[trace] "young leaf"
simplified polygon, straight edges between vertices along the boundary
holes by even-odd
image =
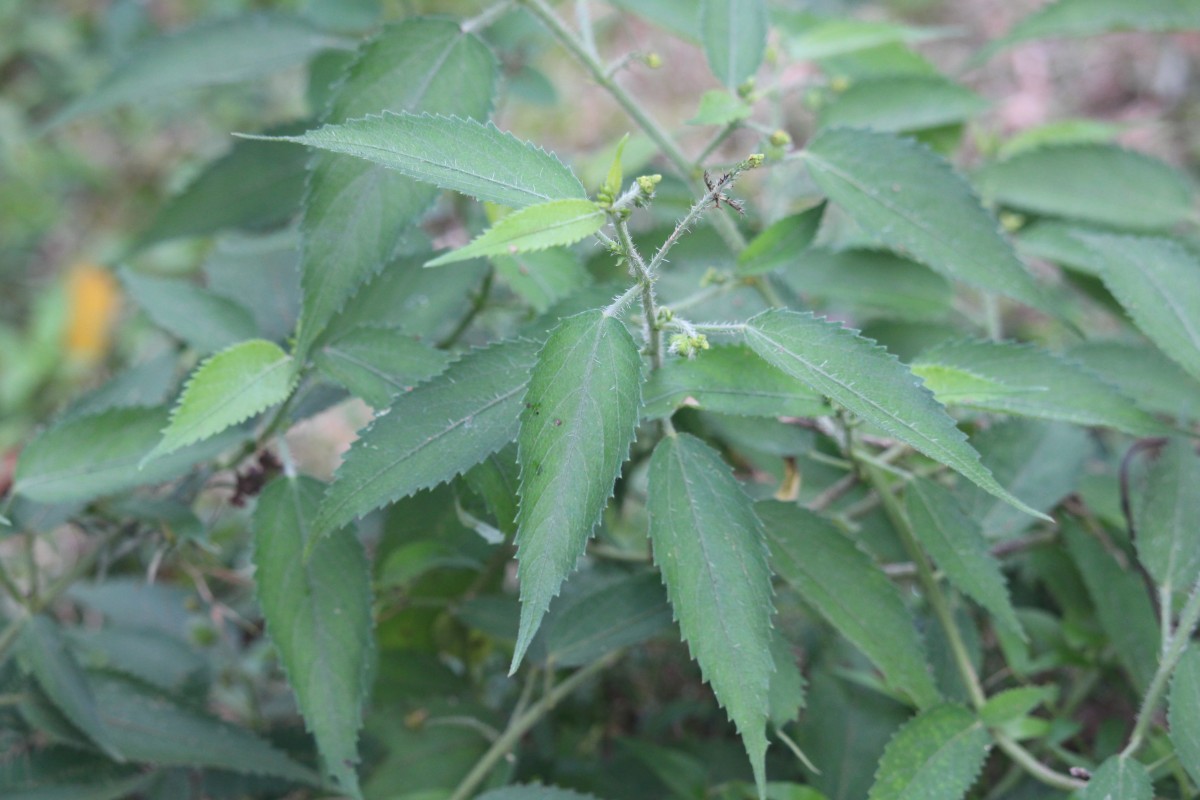
[[[1074,520],[1068,519],[1063,527],[1069,553],[1083,579],[1096,610],[1096,615],[1104,632],[1116,651],[1117,656],[1138,689],[1144,691],[1156,673],[1159,645],[1155,615],[1144,581],[1134,571],[1123,569],[1098,541],[1082,529]]]
[[[1101,275],[1106,286],[1130,315],[1135,323],[1164,353],[1182,366],[1192,377],[1200,379],[1200,261],[1181,245],[1171,239],[1093,234],[1080,236],[1102,266]]]
[[[120,271],[121,280],[135,301],[157,325],[203,354],[215,353],[239,342],[259,336],[258,328],[250,311],[234,300],[220,296],[185,280],[142,275],[127,268]]]
[[[387,264],[413,225],[436,198],[436,188],[370,162],[324,153],[314,160],[304,201],[302,271],[303,303],[294,353],[301,362],[337,312],[360,287]],[[331,124],[383,111],[446,114],[484,119],[491,109],[498,70],[494,54],[476,35],[462,31],[456,20],[413,17],[386,29],[365,45],[336,88],[324,121]],[[455,152],[442,139],[439,150],[444,153]]]
[[[725,707],[743,739],[762,797],[765,781],[766,724],[769,712],[770,683],[774,666],[771,651],[772,588],[762,527],[753,506],[718,453],[700,440],[687,434],[665,437],[656,447],[649,466],[647,510],[655,560],[661,571],[683,637],[721,705]]]
[[[1124,756],[1113,756],[1106,760],[1091,777],[1087,784],[1077,795],[1078,800],[1151,800],[1154,796],[1153,788],[1149,773],[1140,762]]]
[[[1170,430],[1116,389],[1077,364],[1032,345],[982,341],[952,341],[930,348],[912,362],[911,368],[942,403],[969,406],[986,410],[1066,421],[1085,426],[1108,426],[1139,436],[1161,435]],[[972,378],[971,385],[964,385],[960,376]],[[981,385],[975,380],[979,377],[988,383]]]
[[[765,54],[768,30],[767,3],[763,0],[700,0],[700,32],[709,65],[714,75],[730,90],[735,90],[757,72]]]
[[[1078,144],[1041,147],[986,166],[974,174],[974,182],[982,195],[1000,204],[1039,214],[1055,216],[1111,227],[1150,230],[1169,228],[1189,217],[1192,210],[1193,194],[1183,175],[1167,164],[1151,157],[1108,144]],[[1125,202],[1130,195],[1139,198],[1137,203]]]
[[[955,705],[942,705],[924,712],[905,724],[889,743],[880,762],[874,783],[868,796],[869,800],[961,800],[976,780],[988,753],[990,737],[982,722],[966,709]]]
[[[610,198],[615,198],[619,196],[623,187],[623,171],[622,158],[625,147],[630,137],[627,132],[618,142],[615,153],[601,188],[600,193]]]
[[[885,133],[839,128],[824,131],[804,150],[803,157],[815,182],[863,228],[946,276],[986,290],[1003,294],[1052,314],[1032,278],[999,231],[996,222],[982,207],[966,182],[946,162],[923,145]]]
[[[367,512],[453,478],[510,442],[516,435],[521,398],[529,381],[529,371],[534,363],[538,345],[527,341],[512,341],[469,353],[433,380],[397,397],[388,412],[377,417],[348,451],[327,492],[313,527],[315,535],[325,534]]]
[[[519,524],[516,541],[522,607],[519,634],[511,668],[515,671],[552,600],[573,568],[603,510],[633,440],[641,401],[641,359],[638,347],[621,322],[597,309],[564,319],[543,346],[529,380],[518,438],[518,459],[521,465]]]
[[[750,319],[745,330],[748,342],[763,358],[894,437],[909,444],[931,458],[954,469],[980,487],[1034,516],[1050,519],[1024,504],[996,481],[944,409],[905,366],[879,346],[848,329],[805,313],[771,310]]]
[[[1142,498],[1136,509],[1137,533],[1135,541],[1139,558],[1157,584],[1166,592],[1180,591],[1192,586],[1200,575],[1200,530],[1196,527],[1200,516],[1200,462],[1189,440],[1172,439],[1166,445],[1150,469]]]
[[[918,479],[908,485],[906,492],[906,510],[915,534],[950,582],[978,602],[993,615],[998,623],[1025,641],[1026,637],[1013,607],[1004,577],[996,560],[991,554],[976,522],[965,514],[955,499],[946,489],[926,479]]]
[[[442,372],[450,359],[445,352],[431,348],[410,335],[394,329],[363,325],[353,328],[320,345],[314,353],[314,362],[321,371],[376,409],[386,408],[396,395]]]
[[[163,432],[163,440],[145,459],[169,453],[189,444],[208,438],[285,400],[291,392],[295,378],[292,368],[292,359],[275,344],[264,340],[250,340],[233,346],[209,358],[200,364],[189,379],[172,413],[170,423]]]
[[[802,253],[811,245],[816,236],[822,220],[826,205],[822,203],[814,207],[775,222],[756,236],[738,256],[736,271],[738,275],[747,276],[758,275],[793,265],[799,261]]]
[[[271,137],[360,158],[405,174],[412,179],[516,209],[556,199],[586,199],[586,192],[574,173],[552,154],[531,143],[522,141],[490,124],[453,116],[389,112],[325,126],[297,136]]]
[[[244,729],[186,707],[124,678],[93,672],[89,676],[100,715],[114,745],[131,761],[164,766],[205,767],[252,775],[274,776],[314,786],[321,784],[317,776],[262,739]]]
[[[771,501],[757,504],[756,510],[767,531],[773,569],[837,630],[859,649],[879,668],[888,684],[908,696],[920,707],[932,706],[939,700],[914,623],[896,587],[872,561],[869,556],[843,535],[828,521],[796,505]]]
[[[690,406],[721,413],[774,417],[780,416],[813,417],[828,413],[828,407],[821,397],[762,359],[744,345],[715,346],[691,359],[681,358],[668,361],[663,368],[652,373],[645,386],[643,416],[652,419],[670,415],[679,407]]]
[[[352,533],[320,539],[307,559],[304,554],[323,485],[309,478],[285,477],[274,480],[261,495],[254,516],[254,558],[257,595],[271,640],[275,644],[307,726],[315,738],[327,773],[332,776],[343,791],[360,798],[355,766],[358,762],[357,738],[368,681],[372,631],[370,573],[361,543]]]
[[[20,635],[17,654],[24,670],[31,674],[54,705],[74,726],[111,758],[119,762],[125,759],[114,743],[100,717],[87,677],[68,648],[68,644],[55,622],[42,615],[36,615],[27,619]]]
[[[939,75],[905,75],[874,78],[855,82],[820,110],[820,125],[824,128],[841,126],[863,128],[896,133],[916,131],[963,122],[982,112],[989,104],[976,93]]]
[[[1172,681],[1169,699],[1169,720],[1170,737],[1180,761],[1194,782],[1200,782],[1200,647],[1193,645],[1184,655],[1176,668]]]
[[[169,413],[165,407],[139,408],[110,408],[100,413],[70,418],[46,430],[24,448],[17,463],[13,492],[42,503],[83,502],[138,486],[165,482],[186,473],[195,463],[213,458],[242,436],[237,430],[153,460],[139,468],[162,438],[162,431],[168,423]]]
[[[426,262],[427,268],[481,257],[517,254],[573,244],[599,231],[606,221],[606,214],[600,206],[587,199],[555,200],[526,207],[507,215],[467,245]]]
[[[131,103],[141,103],[175,95],[183,91],[204,86],[233,83],[254,78],[302,63],[321,50],[349,45],[348,41],[319,31],[298,18],[273,14],[252,14],[204,23],[170,35],[154,38],[135,52],[95,89],[79,98],[62,110],[49,124],[58,125],[76,117]]]

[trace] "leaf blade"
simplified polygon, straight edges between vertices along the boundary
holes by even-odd
[[[1169,699],[1169,712],[1168,717],[1171,740],[1181,761],[1193,781],[1200,781],[1200,649],[1193,645],[1182,657],[1173,676]]]
[[[850,330],[805,313],[775,310],[760,314],[749,321],[745,329],[747,341],[763,358],[856,414],[936,460],[951,467],[988,492],[1037,517],[1049,519],[1020,501],[994,479],[954,422],[915,377],[895,357]]]
[[[943,705],[922,713],[904,725],[887,746],[868,796],[869,800],[961,800],[976,779],[986,757],[990,738],[987,730],[973,714],[958,705]]]
[[[605,212],[595,203],[586,199],[554,200],[525,207],[504,217],[465,246],[449,252],[427,262],[425,267],[434,267],[479,257],[512,255],[574,244],[600,230],[607,220]]]
[[[622,323],[597,309],[562,320],[541,350],[529,381],[518,437],[518,458],[521,468],[517,542],[518,576],[521,588],[521,621],[512,670],[518,665],[552,599],[577,561],[606,503],[634,436],[641,399],[641,359],[637,346]]]
[[[767,565],[764,530],[749,500],[718,453],[698,439],[685,433],[664,438],[657,446],[650,462],[647,510],[655,560],[662,573],[683,637],[718,699],[736,725],[748,753],[761,794],[765,783],[766,724],[768,719],[771,676],[773,672],[771,621],[772,608],[770,572]]]
[[[766,50],[768,26],[766,3],[762,0],[702,0],[700,7],[700,31],[709,65],[714,75],[730,90],[735,90],[758,70]]]

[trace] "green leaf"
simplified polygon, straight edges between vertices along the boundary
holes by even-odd
[[[300,307],[299,236],[295,230],[289,229],[266,236],[226,236],[219,239],[206,258],[203,267],[207,287],[214,293],[235,301],[249,309],[255,320],[261,338],[279,342],[285,340],[294,330]]]
[[[782,274],[783,280],[801,296],[820,301],[825,307],[848,308],[855,312],[856,318],[883,317],[924,321],[944,319],[950,315],[954,299],[954,287],[949,281],[925,266],[887,251],[853,248],[834,251],[815,247],[807,250],[796,264]]]
[[[481,257],[511,255],[573,244],[600,230],[608,219],[602,208],[594,202],[586,199],[552,200],[526,207],[507,215],[467,245],[426,262],[427,268]]]
[[[819,118],[820,126],[825,128],[840,126],[864,128],[887,132],[911,132],[963,122],[982,112],[989,105],[982,97],[957,83],[938,75],[907,75],[875,78],[856,82],[821,108]]]
[[[1145,691],[1157,669],[1159,641],[1156,617],[1144,582],[1135,571],[1125,569],[1104,549],[1103,545],[1085,531],[1074,520],[1068,519],[1063,527],[1069,553],[1083,579],[1096,610],[1096,616],[1122,664],[1139,691]]]
[[[724,345],[700,352],[695,358],[674,358],[650,375],[644,390],[645,404],[642,415],[647,418],[667,417],[680,407],[688,406],[727,414],[775,417],[780,416],[813,417],[828,413],[828,407],[821,397],[762,359],[745,345]]]
[[[1194,378],[1200,379],[1200,261],[1173,239],[1089,234],[1080,237],[1093,252],[1101,266],[1101,274],[1106,286],[1130,315],[1136,325],[1168,356],[1178,363]]]
[[[516,208],[562,199],[586,199],[586,192],[578,179],[555,155],[496,128],[493,124],[452,116],[388,112],[325,126],[297,136],[269,137],[360,158],[399,172],[415,180],[449,189],[486,201]]]
[[[294,355],[302,361],[333,318],[361,286],[384,267],[438,194],[434,187],[370,162],[328,154],[314,159],[304,203],[302,272],[303,302]],[[383,111],[458,115],[484,119],[491,109],[498,72],[495,56],[477,36],[462,31],[456,19],[412,18],[388,27],[362,47],[336,89],[324,121],[332,124]],[[442,139],[441,152],[454,152],[446,146]]]
[[[199,652],[177,637],[158,630],[111,625],[96,630],[74,629],[68,632],[79,662],[87,668],[125,674],[168,693],[182,694],[207,683],[209,664],[205,655]]]
[[[292,359],[275,344],[264,340],[250,340],[233,346],[207,359],[198,366],[189,379],[172,413],[170,423],[163,432],[163,439],[147,459],[172,452],[184,446],[208,438],[285,400],[291,392],[295,379]]]
[[[121,280],[132,297],[157,325],[204,354],[214,353],[244,340],[259,336],[258,328],[250,311],[238,303],[202,288],[189,281],[143,275],[124,268],[120,273]]]
[[[822,203],[814,207],[779,220],[758,234],[737,257],[736,274],[743,276],[759,275],[796,264],[815,239],[822,220],[826,205]]]
[[[768,27],[766,0],[700,0],[700,33],[707,59],[713,73],[729,90],[735,90],[758,71],[766,50]]]
[[[551,306],[592,282],[592,277],[575,253],[565,248],[554,248],[544,251],[512,255],[494,256],[491,260],[498,276],[517,294],[527,302],[539,313],[545,313]]]
[[[361,543],[352,533],[321,538],[306,559],[305,552],[323,486],[313,479],[285,477],[274,480],[260,496],[254,516],[254,558],[257,595],[271,641],[275,644],[309,730],[315,737],[326,772],[348,793],[360,797],[355,766],[358,762],[357,737],[367,690],[372,638],[370,571]]]
[[[745,331],[748,342],[764,359],[871,423],[937,461],[951,467],[988,492],[1037,517],[1049,518],[1029,507],[1001,486],[980,462],[978,455],[946,412],[905,366],[877,345],[850,330],[807,314],[773,309],[750,319]]]
[[[1133,2],[1126,0],[1059,0],[1022,19],[1002,38],[992,43],[977,60],[987,58],[1003,49],[1019,42],[1042,38],[1081,37],[1126,30],[1157,31],[1183,30],[1200,27],[1200,5],[1193,0],[1140,0]]]
[[[769,719],[776,728],[780,728],[798,719],[805,702],[806,683],[791,644],[777,626],[772,631],[771,652],[774,668],[771,677],[769,696]]]
[[[138,796],[158,775],[145,772],[132,765],[118,765],[104,757],[83,752],[75,747],[50,745],[21,753],[20,758],[7,758],[0,774],[0,794],[7,800],[118,800]]]
[[[477,800],[597,800],[594,795],[582,794],[569,790],[539,785],[513,785],[489,791],[479,796]]]
[[[1052,685],[1044,686],[1026,686],[1005,690],[989,697],[980,711],[980,717],[988,726],[999,726],[1022,718],[1041,705],[1052,702],[1058,697],[1058,688]]]
[[[1039,125],[1020,131],[1000,145],[996,155],[1001,159],[1006,159],[1021,153],[1048,146],[1090,144],[1101,144],[1113,141],[1122,131],[1121,126],[1087,118],[1057,120]]]
[[[313,527],[316,535],[322,535],[372,510],[448,480],[472,467],[516,437],[521,398],[529,381],[529,372],[534,363],[538,345],[525,341],[513,341],[473,352],[451,365],[443,374],[397,398],[387,413],[378,415],[346,454],[325,497]]]
[[[1193,585],[1200,576],[1200,529],[1196,526],[1200,517],[1200,459],[1196,456],[1191,441],[1173,438],[1166,445],[1150,469],[1144,490],[1136,505],[1136,543],[1139,559],[1162,590],[1169,593],[1184,590]]]
[[[625,147],[630,137],[629,133],[625,133],[617,144],[613,158],[600,191],[601,194],[613,199],[619,196],[623,187],[623,171],[622,158]]]
[[[972,713],[957,705],[944,705],[923,712],[902,727],[889,743],[879,764],[875,782],[868,796],[872,800],[961,800],[975,781],[986,758],[991,739],[986,728]]]
[[[395,329],[364,325],[353,328],[320,345],[314,353],[314,362],[321,371],[376,409],[388,407],[396,395],[409,390],[415,385],[442,372],[450,358],[444,351],[432,349],[412,336]]]
[[[688,41],[695,42],[700,41],[699,18],[697,13],[698,0],[654,0],[650,3],[645,0],[610,0],[610,4],[642,18]]]
[[[101,719],[86,675],[79,666],[57,624],[45,616],[35,615],[26,620],[20,635],[17,654],[24,670],[31,674],[54,705],[74,726],[111,758],[119,762],[124,761],[122,753],[115,745]]]
[[[598,590],[578,598],[573,605],[555,614],[547,629],[547,662],[555,666],[570,667],[586,665],[612,651],[644,641],[673,625],[672,611],[663,590],[661,579],[656,574],[649,573],[630,576],[607,584]]]
[[[946,489],[926,479],[918,479],[908,484],[906,491],[906,511],[915,534],[949,581],[991,613],[997,623],[1024,640],[1025,635],[1012,604],[1004,577],[996,560],[991,554],[976,522],[965,514],[953,496]]]
[[[1074,346],[1066,352],[1067,357],[1079,362],[1106,381],[1116,386],[1146,410],[1180,419],[1194,419],[1200,415],[1200,382],[1188,375],[1177,365],[1156,348],[1147,344],[1112,340],[1091,340]]]
[[[973,438],[973,443],[998,482],[1033,508],[1046,513],[1075,490],[1085,463],[1092,453],[1091,437],[1085,429],[1065,423],[1051,423],[1021,418],[1012,418],[997,423]],[[975,519],[990,540],[1008,538],[1027,529],[1034,520],[1007,503],[972,485],[966,484],[955,488],[970,518]]]
[[[266,142],[238,141],[228,153],[212,162],[179,193],[170,198],[138,240],[140,247],[176,238],[208,235],[227,228],[257,229],[285,223],[298,211],[306,177],[308,156],[303,151]]]
[[[1169,721],[1170,737],[1180,761],[1194,782],[1200,782],[1200,648],[1193,644],[1180,660],[1173,676],[1169,699]]]
[[[649,466],[647,510],[655,561],[659,567],[683,637],[718,699],[738,728],[751,762],[761,797],[765,783],[766,722],[768,718],[770,685],[774,664],[771,651],[772,589],[762,526],[751,503],[718,453],[700,440],[687,434],[665,437],[656,447]]]
[[[153,39],[137,50],[96,88],[77,99],[61,111],[49,124],[57,125],[82,115],[103,111],[117,106],[174,97],[180,92],[204,86],[234,83],[258,77],[303,63],[321,50],[349,45],[347,41],[322,32],[295,17],[273,14],[253,14],[202,23],[181,31]]]
[[[100,673],[90,673],[89,677],[101,718],[114,745],[131,761],[163,766],[206,767],[253,775],[268,775],[312,785],[320,785],[317,776],[250,732],[188,708],[125,679]]]
[[[841,128],[824,130],[802,154],[815,183],[867,231],[946,276],[986,290],[1000,293],[1052,314],[1032,278],[999,231],[996,222],[981,206],[967,183],[944,160],[922,145],[884,133]]]
[[[512,664],[515,670],[564,578],[572,571],[606,503],[633,440],[641,401],[641,359],[638,347],[621,322],[597,309],[564,319],[543,346],[530,378],[518,439],[518,459],[521,466],[519,525],[516,541],[522,606],[519,636]]]
[[[1113,227],[1146,230],[1169,228],[1191,216],[1193,194],[1184,176],[1163,161],[1109,144],[1069,144],[1041,147],[986,166],[974,174],[974,182],[983,196],[998,203],[1021,210]],[[1127,203],[1128,197],[1138,197],[1138,203]]]
[[[914,623],[896,587],[855,543],[841,534],[829,521],[799,506],[772,501],[756,504],[757,513],[766,527],[773,570],[794,589],[840,633],[866,655],[883,674],[888,685],[910,697],[920,708],[935,705],[939,700]]]
[[[139,466],[161,440],[170,413],[165,407],[148,408],[116,408],[85,416],[73,417],[46,430],[25,447],[17,463],[13,492],[43,503],[59,503],[90,500],[143,485],[163,483],[184,474],[196,463],[213,458],[243,435],[237,431],[149,461],[142,470]]]
[[[1140,436],[1160,435],[1169,430],[1118,390],[1077,364],[1032,345],[982,341],[952,341],[927,349],[912,362],[911,368],[940,401],[948,405],[956,404],[992,411],[1065,421],[1087,426],[1106,426]]]
[[[1091,777],[1086,786],[1076,794],[1077,800],[1152,800],[1154,793],[1150,775],[1144,766],[1136,760],[1122,756],[1113,756],[1106,760]]]
[[[709,90],[702,95],[699,106],[694,116],[686,122],[690,125],[728,125],[747,118],[752,114],[752,109],[749,104],[727,91],[721,90]]]
[[[884,22],[841,18],[820,21],[787,40],[787,50],[797,60],[817,60],[878,47],[882,45],[905,42],[910,43],[941,37],[941,32],[932,29],[926,30]]]

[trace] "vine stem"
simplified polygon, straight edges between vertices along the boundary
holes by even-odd
[[[885,479],[882,468],[860,460],[864,474],[882,499],[885,511],[916,568],[918,578],[926,597],[946,635],[958,670],[967,688],[972,705],[978,710],[986,703],[987,698],[970,658],[960,631],[952,616],[946,597],[937,581],[930,561],[918,542],[911,524]],[[1071,791],[1086,786],[1084,782],[1058,772],[1043,764],[1031,753],[1002,731],[992,730],[991,734],[995,742],[1013,761],[1042,783],[1063,790]]]
[[[1126,747],[1121,752],[1121,757],[1130,757],[1139,749],[1165,692],[1170,678],[1183,655],[1200,621],[1200,578],[1198,578],[1181,613],[1179,623],[1164,650],[1163,656],[1147,690]]]
[[[507,756],[523,736],[560,702],[588,679],[612,665],[620,658],[622,652],[616,651],[577,671],[565,680],[547,692],[540,700],[525,711],[514,714],[507,727],[459,784],[448,800],[467,800],[500,760]]]

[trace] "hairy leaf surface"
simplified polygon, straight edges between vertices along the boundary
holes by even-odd
[[[982,341],[952,341],[927,349],[912,362],[911,368],[940,401],[948,405],[964,405],[985,410],[1067,421],[1080,425],[1112,427],[1138,436],[1161,435],[1169,430],[1117,389],[1075,363],[1032,345]]]
[[[859,416],[956,471],[990,493],[1035,516],[1045,517],[1012,495],[996,481],[944,409],[912,373],[885,350],[848,329],[806,313],[772,310],[753,317],[746,325],[746,340],[763,358]]]
[[[1191,215],[1193,194],[1182,174],[1163,162],[1140,153],[1107,144],[1073,144],[1041,147],[986,166],[973,175],[975,184],[984,196],[1001,204],[1043,215],[1059,216],[1104,226],[1151,230],[1169,228]],[[1128,202],[1129,197],[1137,197],[1137,203]]]
[[[370,571],[361,543],[352,533],[321,538],[306,559],[305,552],[323,486],[313,479],[282,477],[272,482],[259,498],[254,517],[254,558],[257,595],[271,640],[275,644],[307,726],[315,738],[326,770],[344,791],[360,797],[355,766],[358,762],[357,734],[362,722],[362,707],[367,692],[372,633]]]
[[[869,795],[869,800],[961,800],[975,781],[987,755],[990,742],[988,731],[977,717],[963,707],[952,705],[942,705],[924,712],[903,726],[886,748]]]
[[[915,534],[951,583],[978,602],[993,615],[997,623],[1022,638],[1026,637],[1012,605],[1004,577],[996,560],[991,554],[976,521],[966,515],[948,490],[926,479],[918,479],[908,484],[906,491],[906,511]]]
[[[482,257],[508,255],[539,251],[573,244],[600,230],[606,222],[606,213],[595,203],[585,198],[550,201],[526,207],[506,216],[466,245],[427,262],[426,267],[432,267]]]
[[[700,0],[700,32],[709,65],[714,75],[730,90],[735,90],[756,72],[762,61],[766,49],[768,28],[767,3],[763,0]]]
[[[865,230],[945,275],[982,289],[1002,294],[1053,314],[1009,243],[1001,236],[996,222],[982,207],[965,180],[940,157],[922,145],[889,134],[856,129],[836,128],[823,131],[802,153],[813,180]]]
[[[473,352],[451,365],[443,374],[396,398],[387,413],[379,415],[351,447],[326,494],[313,528],[321,536],[372,510],[453,478],[504,446],[516,436],[521,398],[529,381],[529,369],[534,365],[537,344],[516,340]]]
[[[753,506],[718,453],[698,439],[685,433],[664,438],[656,447],[649,468],[647,510],[655,560],[660,569],[683,636],[717,698],[735,724],[747,749],[761,793],[765,780],[766,724],[769,712],[770,684],[774,666],[771,650],[772,589],[762,524],[755,514]]]
[[[521,418],[518,448],[521,476],[517,559],[522,604],[519,636],[512,664],[515,670],[564,578],[572,571],[608,499],[634,436],[641,399],[641,358],[637,346],[621,322],[597,309],[564,319],[543,346],[531,375]]]
[[[867,555],[825,519],[799,506],[777,502],[764,502],[756,505],[758,515],[766,527],[770,547],[772,568],[836,629],[859,649],[880,669],[889,685],[906,694],[921,707],[932,706],[939,700],[914,623],[895,586]]]
[[[163,439],[147,459],[172,452],[184,446],[210,437],[286,399],[290,393],[295,379],[292,359],[275,344],[264,340],[250,340],[233,346],[211,357],[199,365],[188,381],[172,413],[170,423],[163,432]]]
[[[523,141],[489,123],[453,116],[407,113],[383,113],[326,126],[300,135],[280,138],[337,153],[354,156],[400,172],[413,179],[472,196],[480,200],[518,208],[554,200],[587,198],[583,185],[556,156],[531,143]]]
[[[1170,736],[1181,762],[1194,782],[1200,782],[1200,648],[1193,644],[1180,661],[1173,676],[1169,699],[1169,718]]]
[[[389,262],[406,234],[437,196],[437,188],[373,163],[330,153],[314,159],[304,204],[302,274],[303,302],[295,353],[302,361],[331,319],[361,285]],[[462,31],[457,20],[413,18],[387,28],[363,47],[334,93],[324,121],[331,124],[382,111],[445,114],[484,119],[491,110],[497,71],[496,59],[479,37]]]
[[[1102,267],[1101,274],[1106,286],[1123,306],[1135,323],[1164,353],[1182,366],[1192,377],[1200,379],[1200,260],[1177,242],[1166,238],[1130,237],[1087,233],[1081,237],[1095,255]]]

